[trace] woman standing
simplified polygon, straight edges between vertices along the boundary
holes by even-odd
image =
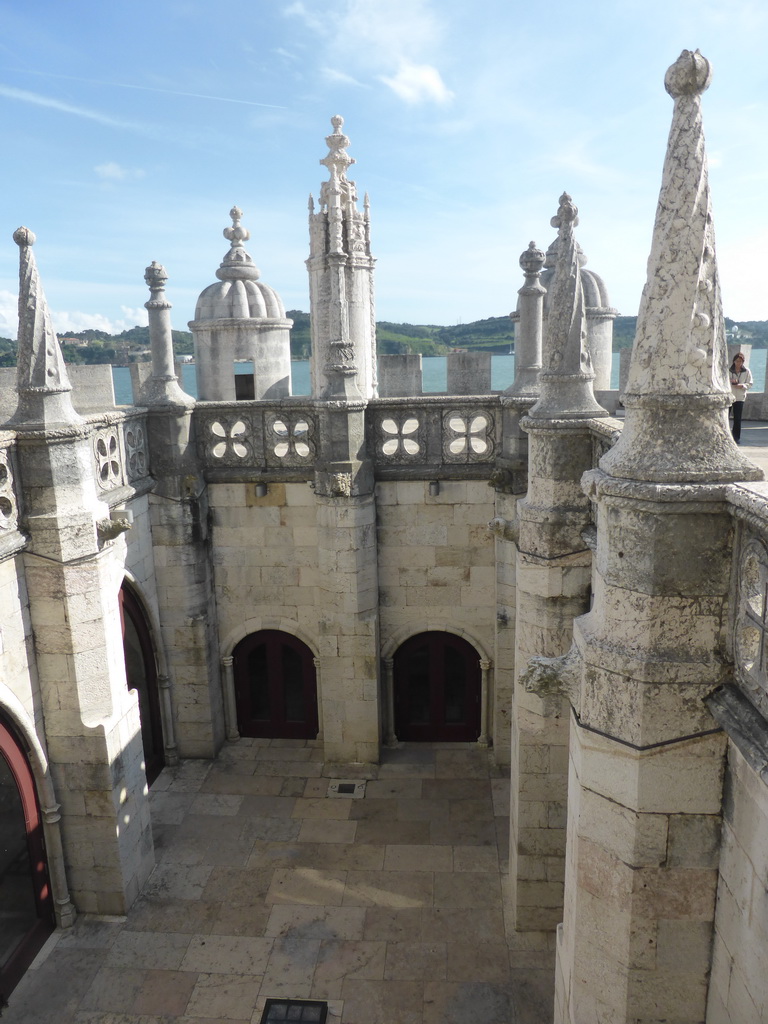
[[[732,435],[736,444],[740,444],[741,427],[742,415],[747,391],[753,384],[752,374],[745,364],[745,359],[743,353],[736,353],[730,368],[730,380],[733,399],[732,406],[733,419],[732,428]]]

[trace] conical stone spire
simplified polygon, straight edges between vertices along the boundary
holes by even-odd
[[[700,99],[712,79],[709,62],[698,52],[684,51],[667,72],[664,85],[675,102],[645,286],[640,305],[636,336],[625,395],[626,425],[618,444],[601,460],[601,467],[613,476],[660,482],[729,481],[762,478],[762,474],[736,447],[728,428],[726,412],[731,400],[727,374],[727,352],[717,267]]]
[[[57,337],[52,326],[50,315],[32,250],[36,237],[28,228],[21,227],[14,232],[13,237],[20,249],[20,273],[17,384],[19,399],[17,410],[9,424],[15,428],[26,427],[41,429],[83,424],[83,419],[75,412],[71,399],[71,386]]]
[[[580,253],[574,235],[574,228],[578,223],[578,210],[566,192],[560,198],[558,211],[551,221],[552,226],[558,228],[557,259],[554,276],[550,290],[550,306],[547,329],[545,337],[540,381],[540,399],[529,412],[530,417],[536,419],[567,418],[589,418],[609,415],[595,400],[592,385],[594,378],[590,357],[587,348],[583,289],[581,284]]]

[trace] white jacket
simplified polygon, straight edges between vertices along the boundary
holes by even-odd
[[[741,371],[737,374],[733,371],[729,371],[729,377],[731,384],[731,391],[734,402],[744,402],[746,397],[747,390],[753,385],[753,379],[750,370],[744,365]]]

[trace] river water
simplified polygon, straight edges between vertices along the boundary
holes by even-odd
[[[444,393],[446,389],[446,357],[423,357],[422,364],[424,393]],[[514,380],[514,355],[493,355],[492,360],[492,389],[499,391],[506,389]],[[112,367],[116,405],[129,405],[133,403],[129,371],[127,367]],[[294,396],[310,395],[310,378],[309,361],[293,361],[291,365],[292,373],[292,392]],[[755,382],[754,391],[762,391],[765,374],[767,349],[754,349],[750,358],[750,366]],[[194,364],[182,364],[182,385],[184,390],[193,397],[197,397],[197,388]],[[618,389],[620,354],[613,353],[611,384],[613,389]],[[250,373],[250,364],[236,364],[236,373]]]

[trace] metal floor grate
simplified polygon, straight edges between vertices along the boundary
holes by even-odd
[[[328,1003],[324,1001],[289,999],[267,998],[261,1019],[261,1024],[288,1024],[288,1022],[305,1022],[305,1024],[325,1024],[328,1011]]]
[[[341,779],[332,779],[329,783],[327,793],[327,797],[344,797],[354,799],[361,799],[365,797],[366,781]]]

